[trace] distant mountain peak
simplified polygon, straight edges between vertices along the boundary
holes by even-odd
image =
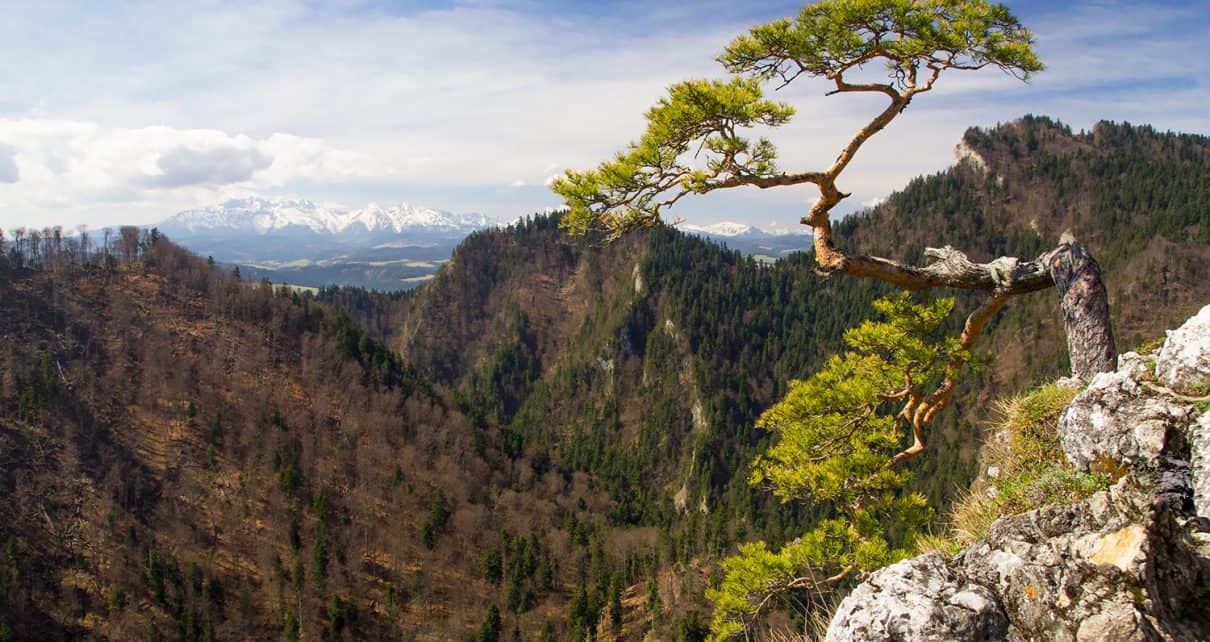
[[[677,228],[685,232],[713,237],[730,238],[768,236],[779,236],[791,234],[795,232],[777,231],[767,231],[747,224],[730,221],[724,221],[711,224],[703,225],[684,223],[677,224]]]

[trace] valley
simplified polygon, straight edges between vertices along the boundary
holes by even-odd
[[[789,542],[827,513],[827,505],[784,504],[747,482],[750,462],[770,438],[752,425],[793,379],[806,377],[836,351],[843,331],[871,315],[870,303],[890,289],[863,280],[819,277],[808,252],[771,262],[662,225],[609,242],[564,234],[555,213],[470,232],[421,286],[402,293],[326,286],[314,296],[257,282],[244,266],[239,276],[177,245],[172,227],[124,232],[109,245],[86,251],[70,239],[6,235],[0,256],[0,486],[10,500],[0,506],[0,629],[11,639],[133,638],[450,639],[703,639],[710,614],[704,591],[718,581],[717,561],[744,541]],[[837,224],[846,245],[914,261],[928,245],[955,244],[981,260],[1002,254],[1035,257],[1067,229],[1090,247],[1103,266],[1121,348],[1149,342],[1209,301],[1210,144],[1205,137],[1110,122],[1079,133],[1049,118],[1029,117],[991,129],[969,129],[962,142],[978,159],[911,182],[880,205]],[[1067,364],[1052,292],[1020,298],[998,317],[979,351],[995,359],[971,376],[912,472],[939,519],[972,479],[984,421],[995,398],[1064,374]]]

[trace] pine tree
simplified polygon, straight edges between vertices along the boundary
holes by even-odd
[[[754,461],[751,484],[768,486],[783,502],[800,500],[831,507],[833,515],[775,552],[762,541],[743,545],[739,554],[723,561],[723,583],[707,595],[716,604],[711,629],[718,640],[742,633],[775,605],[777,595],[792,591],[824,592],[848,577],[870,571],[910,555],[916,530],[931,516],[924,496],[903,491],[911,473],[886,463],[910,429],[910,409],[956,367],[970,361],[970,353],[957,338],[946,336],[943,326],[954,300],[941,298],[928,304],[914,304],[906,293],[874,303],[885,321],[868,321],[844,334],[849,351],[831,358],[825,367],[807,380],[792,382],[786,396],[762,415],[757,425],[775,433],[779,440]],[[902,411],[890,403],[906,399]],[[891,537],[902,540],[897,547]]]
[[[475,637],[476,642],[499,642],[502,625],[500,612],[497,606],[493,604],[489,608],[479,628]]]

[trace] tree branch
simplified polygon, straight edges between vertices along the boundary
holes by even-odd
[[[1036,260],[1023,262],[1014,257],[1000,257],[988,263],[973,263],[964,253],[949,246],[939,248],[926,248],[925,256],[935,261],[927,266],[914,266],[879,257],[862,255],[849,256],[833,247],[828,247],[826,260],[820,260],[821,267],[830,272],[878,279],[910,291],[918,291],[942,287],[984,291],[1002,291],[1008,294],[1022,294],[1052,287],[1054,283],[1043,256]],[[817,257],[821,240],[816,238]]]
[[[838,573],[818,581],[814,576],[808,576],[798,577],[788,581],[768,586],[762,599],[751,611],[748,624],[755,624],[759,619],[761,613],[768,605],[772,599],[789,590],[807,588],[813,588],[818,589],[824,586],[830,586],[840,582],[851,574],[856,568],[853,564],[842,569]],[[808,572],[813,571],[809,567]]]
[[[707,183],[707,191],[715,189],[728,188],[742,186],[753,186],[763,189],[809,183],[818,184],[825,180],[825,175],[821,172],[803,172],[792,174],[783,173],[770,176],[734,175],[721,181]]]
[[[996,291],[990,298],[968,316],[960,340],[961,352],[953,354],[947,367],[945,379],[935,391],[917,403],[908,402],[912,408],[910,421],[913,432],[913,444],[891,458],[887,463],[887,468],[894,468],[922,453],[925,447],[924,430],[940,412],[946,408],[951,400],[959,377],[967,362],[965,355],[976,343],[988,321],[997,314],[1014,294],[1006,291]]]
[[[886,127],[906,106],[908,102],[899,92],[889,85],[851,85],[845,82],[842,76],[838,75],[835,80],[838,92],[861,91],[876,91],[886,94],[890,99],[890,104],[867,124],[856,132],[848,144],[844,147],[834,163],[825,173],[832,181],[836,179],[849,163],[865,141]]]

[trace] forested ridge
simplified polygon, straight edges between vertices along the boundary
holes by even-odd
[[[701,400],[708,433],[694,462],[697,491],[717,493],[746,459],[738,444],[756,439],[748,429],[757,413],[780,395],[788,378],[804,376],[820,363],[845,329],[869,314],[868,303],[888,289],[850,279],[820,279],[806,251],[768,267],[712,244],[664,227],[610,244],[560,237],[554,217],[538,217],[503,231],[481,232],[468,239],[433,284],[383,305],[352,291],[326,293],[372,323],[426,373],[488,403],[503,400],[514,406],[532,385],[540,397],[519,412],[528,413],[558,385],[569,404],[677,378],[665,401],[679,406],[681,424],[690,424],[694,400]],[[1046,118],[1030,117],[989,130],[971,129],[965,136],[966,159],[945,172],[916,179],[881,205],[838,223],[836,235],[859,250],[919,263],[926,246],[950,245],[968,249],[977,261],[1001,255],[1033,257],[1053,247],[1062,232],[1069,231],[1088,244],[1106,270],[1117,331],[1124,349],[1149,339],[1203,301],[1208,288],[1196,276],[1207,260],[1208,146],[1205,137],[1157,132],[1151,128],[1105,122],[1081,134]],[[979,349],[999,355],[994,367],[978,373],[985,395],[1064,372],[1065,358],[1055,301],[1045,291],[1014,304],[997,321],[998,330]],[[532,415],[513,427],[532,436],[565,415]],[[949,484],[961,482],[968,471],[944,477],[929,494],[939,501]],[[592,363],[606,364],[620,355],[609,377]],[[525,376],[501,363],[523,359]],[[642,403],[660,395],[646,391],[627,401]],[[634,370],[617,375],[633,360]]]
[[[807,378],[888,288],[858,279],[820,277],[806,252],[769,265],[664,226],[613,241],[565,235],[551,214],[469,236],[432,282],[412,292],[388,295],[347,288],[326,288],[315,298],[240,279],[150,233],[133,230],[90,248],[53,234],[6,233],[0,258],[0,486],[8,500],[0,510],[0,639],[96,637],[203,639],[259,638],[558,639],[638,639],[654,627],[660,639],[701,639],[709,613],[701,595],[719,576],[713,561],[756,536],[775,545],[797,536],[827,508],[781,503],[747,483],[751,458],[769,440],[754,419],[783,394],[790,378]],[[1120,343],[1125,350],[1175,325],[1210,298],[1202,273],[1210,266],[1210,140],[1110,122],[1081,133],[1044,118],[1029,118],[965,135],[966,160],[939,174],[917,179],[882,204],[837,224],[838,243],[916,262],[927,245],[953,244],[980,261],[1003,254],[1033,258],[1070,229],[1104,265]],[[971,476],[988,400],[1066,371],[1054,293],[1042,292],[1015,300],[976,349],[996,357],[970,377],[916,469],[916,484],[940,513]]]
[[[526,452],[593,475],[615,500],[610,517],[615,525],[655,526],[673,543],[672,560],[706,559],[751,536],[777,543],[796,536],[812,518],[810,507],[781,506],[747,483],[747,465],[767,437],[752,427],[756,416],[782,394],[788,379],[805,377],[822,363],[845,329],[870,315],[869,303],[891,289],[857,279],[819,277],[807,252],[768,266],[666,227],[633,233],[611,243],[562,237],[555,217],[536,217],[505,230],[477,233],[465,243],[431,285],[380,306],[366,299],[351,313],[391,318],[383,336],[428,374],[461,391],[461,406],[483,426],[493,426],[512,453]],[[878,206],[838,223],[838,242],[863,252],[919,263],[927,246],[954,245],[981,261],[1004,255],[1032,258],[1054,247],[1061,233],[1068,230],[1089,247],[1105,269],[1119,342],[1124,350],[1152,339],[1210,298],[1210,287],[1197,276],[1210,258],[1204,239],[1210,227],[1210,145],[1205,137],[1159,132],[1149,127],[1104,122],[1083,133],[1043,117],[1029,117],[989,129],[970,129],[964,137],[962,159],[947,171],[915,180]],[[1068,371],[1054,293],[1043,292],[1018,299],[993,322],[989,336],[975,348],[985,363],[970,375],[929,445],[931,453],[915,462],[917,488],[942,515],[950,499],[969,483],[991,400]],[[353,299],[352,292],[328,292],[332,300]],[[973,309],[974,298],[959,297],[959,308]]]

